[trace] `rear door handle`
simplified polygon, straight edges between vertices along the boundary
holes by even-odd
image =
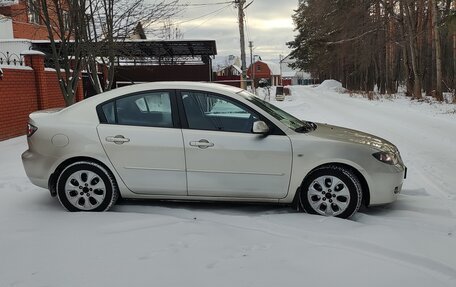
[[[130,142],[130,139],[128,138],[126,138],[122,135],[118,135],[114,136],[110,136],[106,137],[106,141],[109,142],[114,142],[116,144],[122,144],[128,142]]]
[[[209,147],[213,147],[214,145],[214,143],[212,143],[205,139],[202,139],[198,141],[192,141],[188,144],[190,144],[190,146],[194,146],[198,147],[202,149],[205,149]]]

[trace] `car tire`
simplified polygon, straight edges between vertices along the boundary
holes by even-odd
[[[92,211],[99,212],[108,210],[116,201],[119,196],[118,188],[114,178],[110,172],[100,165],[96,163],[87,161],[80,161],[67,166],[60,174],[57,181],[57,196],[60,202],[67,210],[72,212],[83,211]]]
[[[319,168],[311,172],[303,181],[299,195],[299,203],[301,208],[306,212],[312,214],[316,214],[326,216],[333,216],[341,218],[349,218],[359,210],[362,200],[362,190],[361,185],[358,179],[350,169],[339,166],[332,165]]]

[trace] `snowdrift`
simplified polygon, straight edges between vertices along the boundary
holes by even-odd
[[[341,93],[341,92],[345,92],[345,88],[343,88],[341,83],[338,81],[334,80],[330,79],[332,80],[325,80],[318,86],[314,89],[322,91],[327,90],[333,91]]]

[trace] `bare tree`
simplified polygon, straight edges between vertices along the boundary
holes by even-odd
[[[129,39],[132,33],[139,23],[146,29],[161,21],[168,19],[181,11],[178,5],[178,0],[166,1],[159,1],[149,5],[142,0],[87,0],[89,3],[88,8],[87,21],[89,24],[85,35],[87,43],[92,43],[88,51],[87,60],[90,77],[97,93],[112,89],[114,78],[116,61],[120,51],[124,55],[129,52],[122,50],[121,43]],[[104,85],[99,79],[97,71],[100,64],[107,68],[107,78]]]
[[[85,45],[83,39],[85,33],[86,25],[85,17],[87,5],[86,0],[70,0],[66,1],[56,0],[38,0],[34,2],[32,0],[29,5],[33,5],[40,13],[41,22],[46,26],[52,52],[52,61],[57,73],[60,86],[66,105],[68,106],[74,103],[81,72],[83,69],[83,59],[85,52]]]
[[[181,31],[179,25],[173,23],[169,18],[164,20],[161,29],[159,29],[158,33],[156,33],[160,39],[167,40],[171,40],[182,39],[184,35]]]

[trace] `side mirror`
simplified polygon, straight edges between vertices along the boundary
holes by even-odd
[[[255,121],[253,124],[253,130],[252,128],[253,133],[258,134],[267,134],[269,132],[269,128],[267,124],[263,121]]]

